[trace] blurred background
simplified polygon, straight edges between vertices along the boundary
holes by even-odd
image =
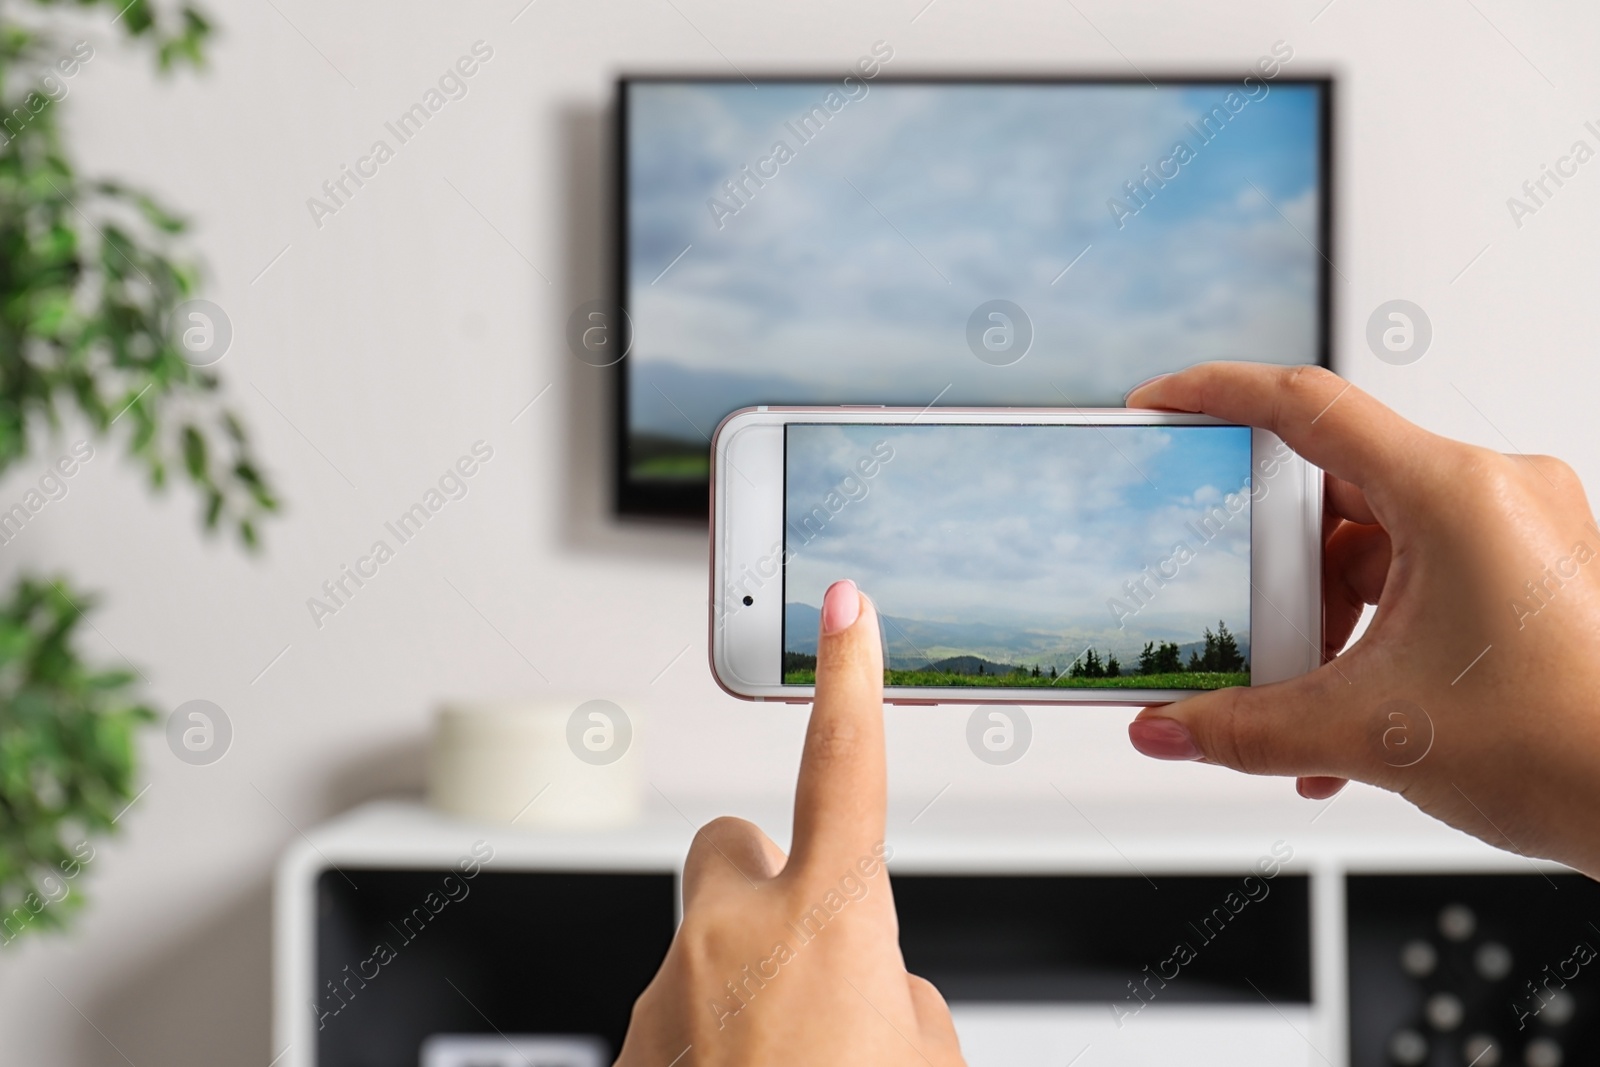
[[[148,50],[123,41],[114,8],[26,10],[27,20],[93,46],[55,114],[83,176],[113,176],[148,191],[191,223],[179,248],[202,267],[196,293],[224,311],[233,336],[215,371],[282,506],[257,522],[259,553],[199,530],[205,501],[181,484],[153,498],[124,447],[137,418],[98,431],[71,412],[0,480],[0,506],[22,500],[54,461],[88,439],[94,454],[0,552],[4,575],[65,573],[102,602],[80,628],[80,653],[96,667],[138,669],[135,693],[161,720],[138,730],[128,805],[77,883],[90,899],[66,932],[31,933],[0,952],[0,1029],[7,1063],[268,1064],[279,1051],[271,1041],[271,871],[312,826],[373,797],[421,791],[432,712],[444,700],[616,699],[637,710],[633,754],[648,802],[692,820],[786,811],[806,709],[749,705],[722,694],[706,667],[706,531],[692,522],[619,520],[612,509],[613,404],[606,372],[573,357],[563,331],[574,308],[607,295],[612,270],[611,109],[619,73],[842,72],[877,41],[893,42],[894,73],[1241,74],[1280,40],[1293,46],[1290,75],[1335,77],[1332,366],[1427,428],[1497,449],[1561,455],[1592,485],[1600,472],[1590,311],[1599,274],[1600,164],[1582,166],[1528,215],[1507,206],[1600,120],[1600,14],[1572,7],[1475,0],[1160,3],[865,0],[739,5],[702,0],[467,0],[454,4],[208,0],[205,64],[156,76]],[[960,708],[890,710],[890,772],[896,818],[965,808],[1001,821],[1072,798],[1084,813],[1185,802],[1302,823],[1315,811],[1285,783],[1142,759],[1126,743],[1124,710],[1036,712],[1029,758],[1001,767],[974,760]],[[453,100],[330,215],[307,206],[476,41],[493,51]],[[490,450],[466,488],[332,615],[307,606],[478,441]],[[1407,366],[1381,362],[1366,342],[1368,316],[1391,299],[1414,302],[1432,324],[1429,351]],[[213,702],[232,728],[224,757],[201,765],[178,759],[164,731],[168,713],[193,699]],[[1419,819],[1400,801],[1357,788],[1339,808],[1405,827]]]

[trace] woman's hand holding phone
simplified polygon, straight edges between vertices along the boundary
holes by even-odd
[[[1148,382],[1128,394],[1129,405],[1200,413],[1268,429],[1327,472],[1324,568],[1326,665],[1305,676],[1273,685],[1219,691],[1143,711],[1129,728],[1134,747],[1159,759],[1200,759],[1250,773],[1298,776],[1302,795],[1326,798],[1351,778],[1399,792],[1422,810],[1499,848],[1558,860],[1600,878],[1600,564],[1600,535],[1580,481],[1564,462],[1544,456],[1504,455],[1428,433],[1327,370],[1234,363],[1206,365]],[[1342,652],[1366,604],[1378,605],[1369,629]]]
[[[1572,469],[1549,457],[1507,456],[1431,435],[1324,369],[1214,363],[1147,383],[1129,394],[1130,405],[1201,413],[1270,430],[1326,472],[1324,666],[1290,682],[1213,692],[1142,712],[1129,729],[1134,746],[1155,758],[1201,760],[1256,774],[1295,775],[1306,797],[1329,797],[1350,778],[1397,791],[1430,814],[1504,849],[1556,859],[1600,877],[1600,563],[1600,532]],[[886,783],[882,714],[882,656],[875,608],[850,582],[830,587],[822,611],[816,695],[797,787],[792,857],[741,819],[717,819],[698,833],[683,873],[685,919],[660,971],[637,1003],[619,1065],[861,1062],[944,1065],[963,1062],[949,1013],[937,990],[905,971],[884,859]],[[1344,650],[1366,604],[1378,605],[1371,625],[1356,645]]]
[[[885,861],[886,775],[882,705],[883,664],[876,609],[851,581],[834,583],[823,600],[816,692],[797,783],[792,854],[787,857],[758,827],[737,818],[716,819],[696,835],[683,872],[684,918],[661,969],[636,1004],[618,1067],[872,1063],[889,1067],[941,1067],[963,1063],[948,1008],[931,983],[907,974],[898,943],[898,928]]]

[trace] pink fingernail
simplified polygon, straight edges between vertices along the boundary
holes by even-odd
[[[1179,761],[1193,761],[1203,756],[1188,728],[1178,721],[1166,718],[1143,718],[1134,720],[1129,726],[1130,741],[1141,754],[1157,759]]]
[[[1338,794],[1348,782],[1342,779],[1324,776],[1298,777],[1296,785],[1298,794],[1307,800],[1326,800]]]
[[[851,626],[860,615],[860,597],[856,584],[847,579],[833,583],[826,592],[821,611],[821,630],[824,635],[834,634]]]
[[[1170,372],[1153,376],[1141,382],[1125,393],[1123,400],[1125,406],[1128,399],[1133,393],[1165,378],[1170,376]]]

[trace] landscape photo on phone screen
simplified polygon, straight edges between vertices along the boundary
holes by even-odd
[[[878,607],[884,639],[886,684],[907,687],[1005,687],[1207,689],[1250,684],[1251,502],[1269,487],[1251,480],[1251,432],[1246,426],[789,424],[785,436],[783,683],[814,684],[821,598],[833,580],[852,578]]]

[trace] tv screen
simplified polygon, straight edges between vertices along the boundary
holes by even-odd
[[[725,414],[757,404],[1119,406],[1127,389],[1150,376],[1214,358],[1327,364],[1329,336],[1329,137],[1331,86],[1326,79],[1065,80],[895,79],[880,76],[825,79],[627,78],[620,86],[619,299],[631,325],[631,348],[618,365],[617,500],[622,513],[705,516],[710,435]]]

